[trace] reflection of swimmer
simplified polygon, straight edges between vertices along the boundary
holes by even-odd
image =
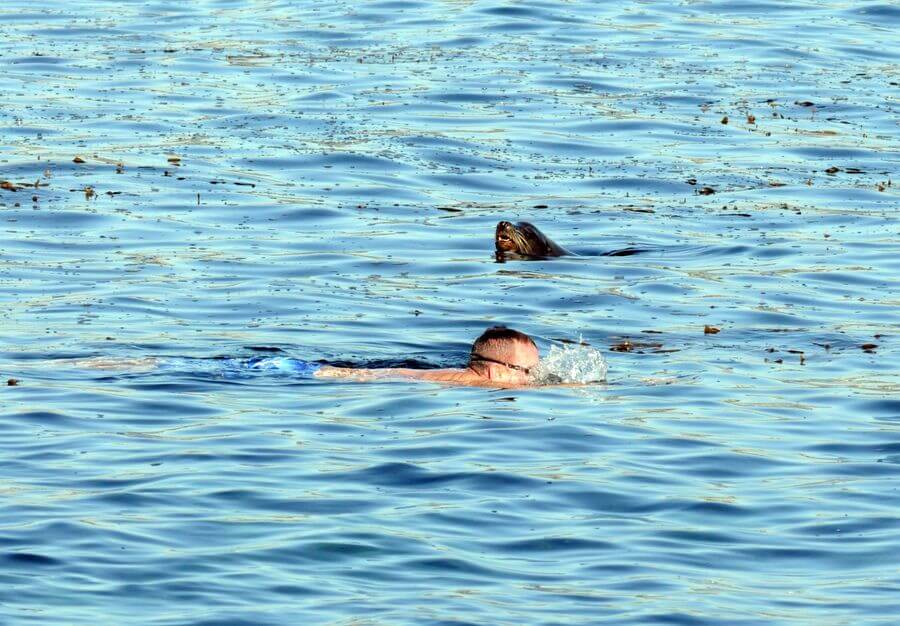
[[[135,372],[167,370],[229,378],[241,378],[259,373],[306,378],[339,378],[357,381],[392,379],[420,380],[466,386],[519,387],[537,384],[532,370],[539,364],[539,351],[533,340],[527,335],[512,329],[498,326],[487,329],[473,344],[467,366],[463,368],[432,369],[388,368],[352,368],[338,367],[282,356],[201,359],[197,358],[153,358],[126,360],[100,358],[69,361],[70,365],[92,369],[123,369]]]
[[[513,224],[507,221],[499,221],[495,230],[495,257],[497,261],[502,263],[509,259],[517,259],[534,260],[565,256],[579,256],[557,244],[530,222],[520,222]],[[628,256],[646,251],[638,248],[626,248],[598,254],[601,256]]]
[[[473,344],[467,368],[421,370],[404,368],[365,369],[323,366],[315,373],[315,377],[342,378],[361,381],[392,378],[411,379],[467,386],[520,387],[535,384],[532,373],[539,360],[538,348],[528,335],[505,327],[492,327],[485,331]]]

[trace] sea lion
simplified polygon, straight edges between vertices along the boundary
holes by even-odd
[[[528,258],[535,259],[564,256],[573,254],[553,241],[532,224],[528,222],[520,222],[513,224],[507,221],[499,221],[496,227],[495,236],[496,255],[498,260],[502,260],[506,258]]]
[[[580,256],[560,246],[553,241],[532,224],[528,222],[521,222],[514,224],[506,221],[502,221],[497,224],[495,234],[495,257],[498,262],[503,262],[508,259],[541,259],[564,256]],[[627,247],[627,248],[597,253],[585,253],[589,256],[627,256],[647,252],[644,248]]]

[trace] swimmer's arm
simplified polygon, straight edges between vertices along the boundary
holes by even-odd
[[[325,365],[314,373],[314,377],[319,378],[340,378],[363,381],[389,377],[391,372],[398,371],[394,369],[383,369],[379,370],[373,369],[336,367]]]
[[[368,381],[390,379],[425,380],[426,381],[471,384],[467,379],[471,376],[467,370],[451,369],[433,369],[429,370],[402,368],[383,368],[375,369],[353,368],[341,368],[326,365],[321,367],[314,375],[318,378],[340,378],[358,381]]]

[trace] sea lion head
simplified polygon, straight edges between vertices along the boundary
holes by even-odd
[[[513,254],[525,257],[541,257],[553,254],[552,245],[544,234],[529,222],[521,222],[514,224],[507,221],[501,221],[496,225],[495,238],[495,247],[498,254]]]

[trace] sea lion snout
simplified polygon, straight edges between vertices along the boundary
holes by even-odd
[[[516,246],[512,238],[515,231],[514,225],[507,221],[499,221],[496,227],[495,236],[495,246],[498,251],[514,251]]]

